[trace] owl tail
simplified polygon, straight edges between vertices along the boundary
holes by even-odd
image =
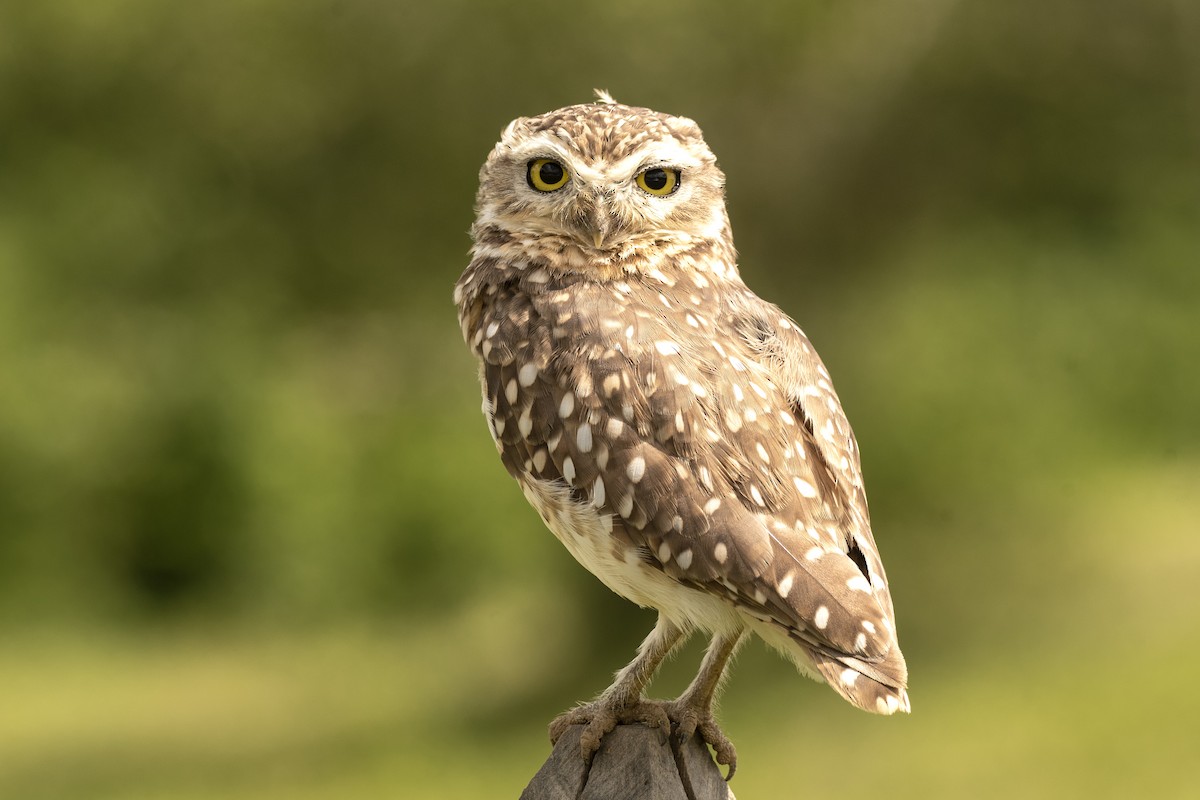
[[[808,654],[817,670],[831,687],[852,704],[866,711],[890,716],[899,711],[910,714],[911,706],[906,687],[907,672],[903,659],[896,647],[883,661],[873,664],[851,657],[832,657],[810,650]]]

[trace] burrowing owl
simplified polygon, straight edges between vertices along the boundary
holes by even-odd
[[[483,410],[503,463],[547,525],[578,561],[617,594],[658,611],[658,621],[633,660],[595,701],[566,713],[550,725],[553,739],[569,724],[585,723],[585,755],[621,720],[674,725],[684,738],[699,730],[733,774],[735,752],[712,718],[712,704],[724,670],[748,629],[861,709],[884,714],[909,710],[906,664],[897,643],[892,601],[870,525],[856,442],[826,369],[801,329],[775,306],[757,297],[739,277],[724,199],[724,175],[692,120],[619,104],[600,92],[600,100],[510,122],[481,170],[471,262],[456,285],[455,298],[464,337],[481,363]],[[642,693],[661,661],[696,628],[713,635],[698,675],[681,697],[669,703],[647,701]]]

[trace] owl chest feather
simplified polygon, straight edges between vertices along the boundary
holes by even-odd
[[[658,609],[679,627],[711,631],[736,629],[739,625],[737,613],[730,605],[711,595],[686,586],[669,577],[645,559],[643,550],[621,535],[621,521],[589,504],[576,501],[564,485],[523,477],[519,482],[527,500],[539,514],[546,525],[579,563],[615,593],[640,606]]]

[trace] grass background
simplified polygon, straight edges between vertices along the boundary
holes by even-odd
[[[317,0],[205,3],[61,0],[0,8],[0,797],[34,799],[515,797],[548,752],[543,724],[559,710],[600,690],[653,622],[574,565],[502,472],[479,415],[473,363],[459,337],[449,290],[465,263],[477,170],[507,120],[590,99],[591,89],[698,120],[729,177],[729,203],[746,282],[796,316],[826,358],[859,436],[877,536],[887,561],[912,680],[913,716],[889,721],[857,713],[756,644],[741,655],[721,716],[739,751],[738,797],[1195,797],[1200,641],[1200,85],[1200,12],[1188,0],[1100,0],[765,2],[399,3]],[[700,655],[695,644],[655,684],[660,695],[683,688]]]

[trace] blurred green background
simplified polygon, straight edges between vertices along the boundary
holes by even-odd
[[[1192,0],[914,0],[910,2],[484,2],[21,0],[0,5],[0,798],[514,798],[549,751],[543,726],[557,711],[602,689],[654,619],[607,592],[553,541],[500,466],[480,415],[473,361],[461,342],[449,293],[466,260],[477,169],[508,120],[591,99],[591,89],[698,120],[729,177],[729,203],[746,282],[796,316],[825,356],[856,429],[912,676],[913,716],[886,720],[859,713],[755,643],[742,654],[720,714],[739,750],[738,797],[1195,797],[1200,603],[1200,7]],[[682,689],[699,660],[695,644],[655,684],[660,696]]]

